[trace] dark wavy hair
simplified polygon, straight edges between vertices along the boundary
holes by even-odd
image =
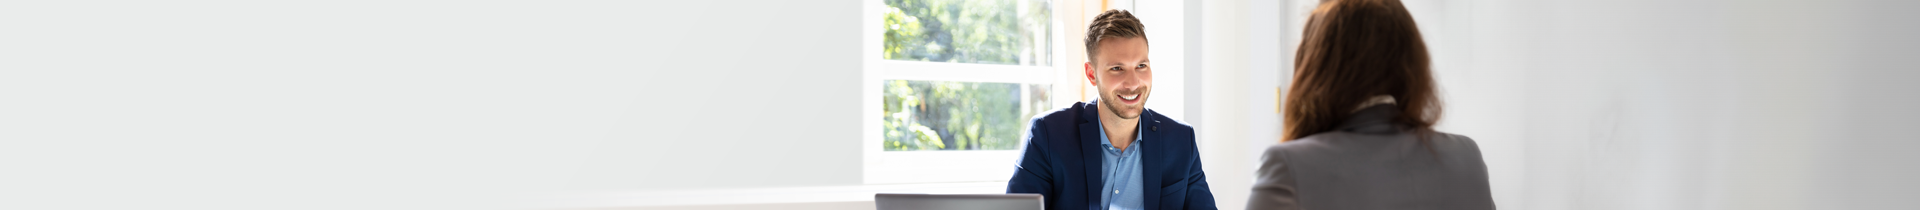
[[[1416,24],[1406,8],[1398,0],[1324,0],[1308,20],[1295,58],[1294,77],[1284,102],[1282,142],[1298,139],[1314,134],[1331,131],[1352,115],[1356,107],[1377,95],[1390,95],[1396,102],[1399,115],[1393,117],[1393,121],[1406,129],[1419,133],[1423,144],[1429,140],[1425,137],[1435,132],[1432,128],[1440,118],[1441,108],[1431,70],[1429,55]]]

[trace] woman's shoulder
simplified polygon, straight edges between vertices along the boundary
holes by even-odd
[[[1328,132],[1311,135],[1297,139],[1285,141],[1275,145],[1269,146],[1264,152],[1265,159],[1285,159],[1289,156],[1305,155],[1338,150],[1342,147],[1348,147],[1341,144],[1343,140],[1353,138],[1348,134],[1337,132]]]
[[[1270,151],[1275,150],[1311,150],[1315,148],[1334,147],[1338,147],[1358,143],[1365,143],[1360,141],[1381,140],[1403,138],[1411,136],[1400,134],[1381,135],[1379,134],[1357,133],[1338,131],[1332,131],[1313,134],[1297,139],[1282,142],[1269,148]]]
[[[1310,150],[1310,148],[1323,147],[1327,147],[1332,145],[1327,144],[1327,139],[1332,138],[1326,133],[1322,133],[1296,139],[1284,141],[1280,143],[1268,147],[1267,153],[1271,153],[1302,150]]]
[[[1435,132],[1431,139],[1432,142],[1436,150],[1447,151],[1469,152],[1477,155],[1480,150],[1475,140],[1467,136],[1450,133],[1440,132]]]
[[[1269,155],[1285,153],[1308,153],[1341,151],[1352,149],[1356,147],[1381,148],[1385,145],[1398,143],[1415,144],[1417,136],[1405,132],[1395,135],[1383,135],[1342,132],[1325,132],[1287,141],[1268,147],[1265,152]],[[1435,149],[1443,153],[1479,153],[1477,142],[1473,139],[1463,135],[1441,132],[1432,132],[1427,138]]]

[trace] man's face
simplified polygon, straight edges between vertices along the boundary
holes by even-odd
[[[1137,119],[1144,108],[1144,104],[1150,94],[1152,79],[1152,73],[1149,63],[1147,42],[1142,38],[1108,37],[1100,40],[1094,56],[1087,65],[1086,74],[1100,94],[1100,106],[1123,119]]]

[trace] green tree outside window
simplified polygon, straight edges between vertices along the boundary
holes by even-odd
[[[1051,10],[1047,0],[885,0],[886,8],[883,15],[883,58],[890,60],[1034,66],[1051,66]],[[1037,84],[901,80],[885,80],[883,84],[883,147],[885,151],[952,150],[1012,150],[1018,148],[1029,119],[1035,114],[1051,109],[1047,90],[1051,85]]]
[[[884,0],[887,6],[883,19],[885,26],[883,55],[885,59],[896,60],[1040,66],[1051,65],[1051,10],[1048,1],[1042,0]]]
[[[1029,120],[1034,114],[1049,111],[1046,90],[1051,85],[1025,85],[1014,83],[953,82],[940,81],[886,80],[884,86],[883,103],[884,151],[945,150],[1008,150],[1017,149],[1026,129]],[[1028,94],[1022,98],[1022,90]]]

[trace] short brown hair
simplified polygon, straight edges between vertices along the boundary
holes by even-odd
[[[1353,114],[1352,111],[1371,97],[1377,95],[1390,95],[1396,102],[1399,116],[1394,116],[1392,120],[1406,129],[1420,133],[1433,133],[1432,127],[1440,118],[1441,108],[1431,70],[1428,52],[1412,17],[1404,6],[1397,0],[1332,0],[1323,2],[1309,18],[1295,60],[1294,77],[1283,108],[1283,135],[1282,142],[1301,138],[1318,133],[1331,131]]]
[[[1088,60],[1091,62],[1097,50],[1099,41],[1107,37],[1140,38],[1146,43],[1146,37],[1143,24],[1128,11],[1115,9],[1103,12],[1096,17],[1089,25],[1085,42]]]

